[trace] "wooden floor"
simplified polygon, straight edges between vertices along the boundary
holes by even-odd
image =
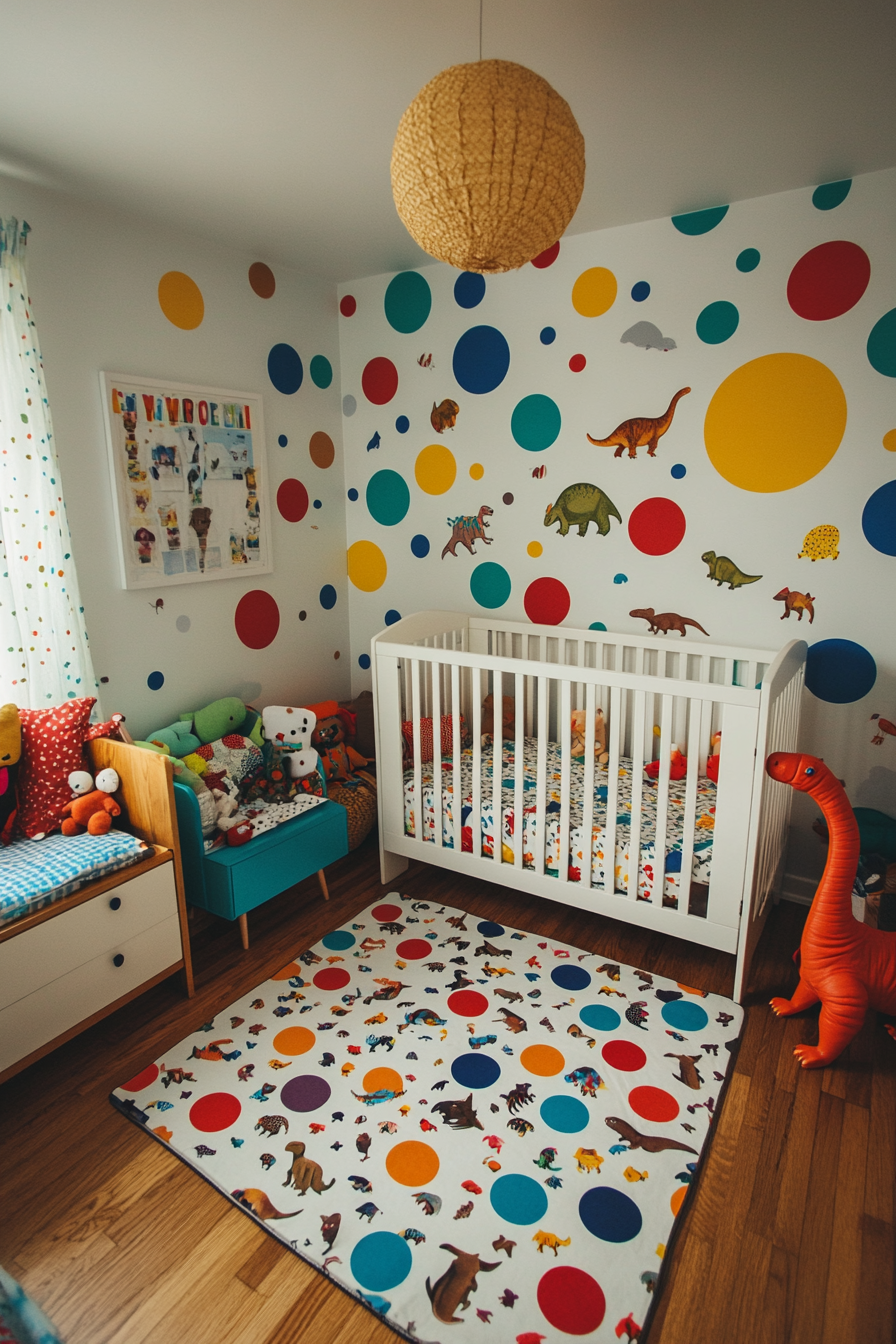
[[[317,1273],[307,1267],[108,1104],[110,1090],[381,894],[375,844],[371,841],[328,871],[331,900],[326,907],[313,877],[250,916],[251,948],[243,954],[237,928],[200,914],[192,928],[197,997],[185,1001],[175,976],[0,1087],[0,1261],[48,1312],[67,1344],[139,1344],[143,1341],[187,1341],[191,1344],[390,1344],[397,1336]],[[649,1344],[890,1344],[894,1337],[894,1156],[896,1152],[896,1043],[871,1019],[842,1061],[823,1071],[803,1072],[791,1054],[796,1042],[817,1039],[814,1015],[779,1022],[766,1005],[771,993],[788,991],[796,978],[790,958],[806,911],[784,903],[773,912],[757,956],[743,1042],[705,1169],[683,1219]],[[732,957],[419,865],[392,886],[417,897],[447,903],[714,991],[731,993]],[[495,1344],[511,1344],[514,1334],[497,1327]]]

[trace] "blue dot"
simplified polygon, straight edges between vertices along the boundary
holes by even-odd
[[[511,433],[517,444],[528,451],[539,452],[544,450],[555,442],[560,432],[562,420],[559,408],[551,398],[542,394],[530,394],[517,403],[512,413],[511,422]]]
[[[877,489],[869,498],[865,505],[862,516],[862,528],[866,539],[871,546],[880,553],[891,556],[896,555],[896,480],[887,483]]]
[[[569,964],[564,964],[554,968],[551,974],[551,980],[560,988],[571,991],[576,991],[584,989],[591,983],[592,975],[582,967]]]
[[[461,1086],[472,1089],[481,1089],[491,1086],[499,1079],[501,1072],[498,1062],[490,1056],[480,1053],[470,1053],[458,1057],[452,1062],[451,1069],[452,1078]]]
[[[351,394],[346,394],[343,398],[342,407],[344,417],[350,417],[355,414],[357,407],[357,402],[355,397]]]
[[[822,211],[830,210],[837,207],[846,199],[851,187],[851,178],[840,181],[824,184],[817,187],[813,193],[812,203],[815,208]]]
[[[648,282],[644,281],[639,281],[632,287],[631,294],[632,299],[636,302],[642,302],[650,295],[651,288]]]
[[[373,519],[382,526],[395,526],[405,518],[410,506],[410,493],[407,483],[399,473],[389,469],[385,469],[375,473],[371,478],[366,488],[366,505]]]
[[[325,356],[316,355],[310,360],[309,370],[312,380],[317,387],[324,389],[330,386],[333,378],[333,370],[330,362]]]
[[[539,1113],[544,1123],[557,1132],[569,1134],[579,1132],[589,1126],[590,1116],[587,1106],[576,1097],[557,1095],[548,1098],[541,1104]]]
[[[530,1176],[510,1173],[497,1178],[492,1185],[489,1194],[490,1203],[494,1211],[503,1221],[519,1226],[531,1225],[543,1219],[548,1207],[548,1197],[542,1185]]]
[[[288,446],[288,437],[284,434],[280,434],[278,437],[278,442],[279,446],[284,447]]]
[[[355,502],[359,499],[359,493],[356,488],[352,487],[347,492],[347,496],[350,501]]]
[[[709,1020],[707,1012],[700,1006],[689,1001],[681,999],[664,1005],[661,1011],[661,1015],[664,1021],[670,1026],[681,1031],[699,1031],[706,1027]]]
[[[619,1013],[607,1005],[597,1004],[591,1004],[585,1006],[579,1013],[581,1021],[593,1029],[608,1032],[613,1031],[620,1025],[621,1019]]]
[[[617,573],[614,577],[613,582],[618,585],[623,584],[628,582],[628,577],[623,573]]]
[[[358,661],[359,667],[363,670],[369,670],[371,664],[371,660],[368,654],[365,653],[359,656]]]
[[[501,937],[505,932],[504,926],[492,921],[481,921],[477,926],[477,931],[485,937]]]
[[[408,1276],[412,1267],[412,1254],[409,1244],[394,1232],[378,1231],[364,1236],[352,1250],[350,1261],[351,1273],[361,1286],[375,1292],[388,1290],[403,1282]]]
[[[735,305],[727,301],[717,301],[706,306],[698,316],[696,324],[697,335],[706,344],[719,344],[729,339],[737,329],[739,322],[739,313]]]
[[[338,930],[327,934],[323,937],[322,942],[325,947],[332,951],[339,951],[348,949],[355,945],[356,939],[354,935],[347,930]]]
[[[470,329],[461,336],[455,347],[453,355],[453,371],[456,380],[463,390],[478,395],[492,392],[503,382],[510,365],[510,348],[504,336],[494,327],[482,325]]]
[[[470,272],[463,272],[458,277],[454,286],[454,294],[455,300],[459,306],[465,309],[471,309],[477,306],[485,295],[486,283],[483,275]]]
[[[384,309],[387,320],[394,330],[406,334],[418,331],[426,321],[431,311],[432,296],[429,284],[419,272],[407,271],[394,276],[387,287],[384,299]]]
[[[483,562],[474,569],[470,578],[470,589],[473,599],[481,606],[492,609],[502,606],[509,598],[512,586],[509,572],[496,562]]]
[[[410,422],[407,416],[401,415],[396,419],[395,426],[396,429],[401,435],[407,432],[410,426]]]
[[[550,345],[556,340],[556,332],[554,328],[546,325],[540,332],[540,340],[543,345]]]
[[[320,589],[319,599],[321,606],[326,610],[330,610],[335,606],[337,599],[337,593],[334,586],[327,584]]]
[[[617,1243],[628,1242],[638,1235],[642,1226],[642,1215],[634,1201],[623,1193],[607,1186],[589,1188],[579,1201],[579,1216],[584,1226],[592,1235],[606,1242]]]
[[[607,627],[604,623],[600,622],[594,622],[590,624],[589,629],[600,631],[606,631]]]
[[[741,251],[736,259],[736,266],[739,271],[743,273],[748,273],[754,271],[759,264],[761,258],[758,250],[754,248],[749,248]]]
[[[672,466],[670,473],[674,479],[682,479],[686,474],[686,467],[682,464],[676,464]]]
[[[728,205],[712,208],[671,217],[671,222],[680,233],[690,236],[697,236],[702,235],[710,231],[720,223],[727,213]]]
[[[322,501],[315,499],[313,502],[313,507],[316,509],[322,509]]]
[[[288,395],[294,394],[301,386],[303,379],[303,369],[302,362],[296,350],[288,343],[277,343],[270,349],[267,363],[268,373],[273,386],[282,393]]]
[[[147,677],[147,686],[152,690],[158,690],[163,686],[165,678],[163,674],[159,671],[154,671]]]
[[[427,537],[422,534],[417,534],[411,539],[410,548],[413,555],[418,558],[424,558],[429,554],[430,548],[430,543]]]
[[[829,703],[852,703],[864,697],[875,684],[877,671],[875,661],[867,649],[855,642],[842,639],[828,639],[809,646],[806,664],[805,685],[817,698]]]
[[[401,615],[396,609],[390,609],[385,614],[384,620],[387,627],[393,625],[401,620]]]

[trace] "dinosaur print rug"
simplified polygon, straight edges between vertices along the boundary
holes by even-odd
[[[735,1003],[569,946],[393,892],[288,964],[274,977],[228,1007],[113,1093],[112,1102],[294,1251],[410,1340],[443,1343],[457,1336],[482,1343],[555,1344],[570,1337],[607,1341],[643,1335],[672,1231],[709,1135],[744,1016]]]

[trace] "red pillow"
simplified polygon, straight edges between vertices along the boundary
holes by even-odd
[[[28,838],[35,839],[60,828],[63,808],[71,799],[72,793],[67,781],[70,773],[85,768],[83,747],[86,741],[116,733],[121,715],[108,722],[90,727],[89,722],[95,698],[84,696],[47,709],[19,709],[22,732],[22,753],[18,784],[18,830]]]
[[[433,725],[432,718],[421,718],[420,723],[421,757],[422,763],[433,760]],[[443,759],[451,756],[453,747],[453,715],[442,715],[441,720],[441,755]],[[413,735],[414,725],[413,721],[403,721],[401,727],[406,744],[406,753],[410,758],[413,754]],[[460,728],[461,746],[469,745],[469,734],[464,717],[460,715]]]

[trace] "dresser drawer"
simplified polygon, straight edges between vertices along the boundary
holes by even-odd
[[[0,1010],[0,1072],[84,1021],[183,958],[178,914],[174,913],[152,927],[116,945]],[[117,956],[124,959],[117,967],[113,959]],[[21,940],[11,940],[12,946]]]
[[[167,862],[147,871],[125,878],[118,886],[57,915],[0,944],[0,1010],[65,976],[75,968],[94,961],[102,952],[118,949],[121,944],[176,914],[177,910],[173,863]],[[168,962],[179,959],[182,954],[179,950]]]

